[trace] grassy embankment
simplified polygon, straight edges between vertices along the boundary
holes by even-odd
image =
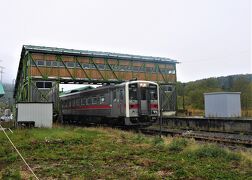
[[[252,179],[252,152],[234,152],[211,145],[199,145],[195,141],[178,138],[165,138],[161,140],[158,138],[148,137],[118,130],[99,128],[74,128],[69,127],[65,128],[16,130],[12,133],[8,133],[20,151],[31,166],[39,178],[44,179],[88,179],[109,178],[113,179],[122,178],[135,179],[133,178],[146,179],[158,179],[162,178],[175,179]],[[0,130],[0,179],[11,177],[18,179],[22,178],[27,179],[32,176],[11,146]]]

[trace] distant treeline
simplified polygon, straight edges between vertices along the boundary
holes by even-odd
[[[204,93],[213,92],[241,92],[241,103],[242,109],[252,109],[252,74],[248,74],[244,75],[233,75],[225,77],[221,77],[204,79],[191,82],[185,83],[178,82],[177,85],[178,105],[178,109],[183,109],[183,100],[184,98],[184,103],[185,109],[204,109]]]

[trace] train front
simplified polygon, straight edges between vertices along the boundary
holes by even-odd
[[[159,114],[160,114],[159,107],[160,109],[159,102],[159,88],[158,84],[153,82],[147,81],[131,81],[133,82],[128,82],[126,86],[126,119],[125,124],[128,125],[150,125],[158,120]]]

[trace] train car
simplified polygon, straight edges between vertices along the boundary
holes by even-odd
[[[158,119],[160,111],[159,110],[160,107],[159,102],[159,86],[157,83],[149,81],[142,81],[138,80],[136,81],[130,81],[115,85],[103,86],[93,89],[86,89],[88,90],[74,92],[60,96],[62,107],[63,122],[71,123],[72,121],[82,123],[103,123],[110,124],[131,126],[132,125],[149,125],[153,123]]]

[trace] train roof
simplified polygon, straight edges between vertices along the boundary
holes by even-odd
[[[61,92],[60,95],[61,96],[62,96],[74,93],[79,92],[85,91],[90,89],[94,89],[96,87],[90,86],[86,86],[82,87],[70,90]]]
[[[158,85],[157,83],[152,81],[139,80],[135,80],[133,81],[129,81],[118,84],[113,85],[101,86],[94,88],[96,87],[91,86],[87,86],[79,88],[64,92],[60,93],[60,97],[63,97],[71,95],[77,94],[84,91],[88,92],[89,91],[94,89],[98,89],[100,90],[111,87],[117,87],[124,86],[126,84],[141,83],[150,83]]]

